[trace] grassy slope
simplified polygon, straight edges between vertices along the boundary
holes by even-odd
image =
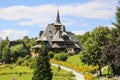
[[[7,66],[8,67],[4,66],[2,67],[0,67],[0,80],[13,80],[14,78],[18,80],[31,80],[33,75],[33,69],[28,68],[30,67],[22,66],[12,66],[11,65],[12,69],[11,68]],[[58,73],[58,68],[53,66],[50,68],[52,68],[53,76],[54,74],[53,80],[60,80],[65,79],[63,80],[68,80],[68,77],[71,77],[73,79],[71,80],[76,80],[73,78],[72,77],[74,76],[70,75],[70,73],[64,70],[60,70]],[[22,75],[20,77],[20,73],[21,71]]]
[[[83,66],[88,67],[87,65],[83,64],[80,58],[81,55],[80,54],[76,54],[78,55],[70,56],[67,60],[67,62],[77,66],[82,66],[85,67]]]

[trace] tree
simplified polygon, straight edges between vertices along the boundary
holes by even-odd
[[[30,55],[29,54],[26,49],[25,50],[22,44],[18,44],[20,45],[13,46],[10,48],[11,52],[11,54],[12,62],[16,62],[19,56],[20,57],[25,57],[26,55]]]
[[[9,38],[7,36],[5,40],[2,40],[1,48],[1,52],[3,52],[3,49],[8,46],[9,40]]]
[[[34,72],[34,76],[33,76],[32,80],[52,80],[52,73],[50,68],[49,57],[47,52],[46,49],[45,45],[42,43],[42,47],[39,52],[39,56],[37,57],[37,61],[36,68]]]
[[[110,65],[110,66],[112,70],[113,75],[115,76],[116,75],[120,75],[120,46],[112,45],[107,44],[109,45],[107,45],[106,43],[106,46],[104,50],[103,51],[102,58],[103,56],[104,63]]]
[[[0,59],[2,59],[2,50],[1,48],[2,44],[2,39],[0,37]]]
[[[109,28],[105,27],[101,27],[101,26],[96,28],[91,32],[90,36],[91,35],[87,40],[85,44],[85,48],[83,52],[82,61],[84,63],[89,65],[96,66],[98,65],[99,67],[99,72],[100,74],[98,75],[101,75],[101,68],[103,64],[102,59],[102,50],[103,50],[105,45],[105,41],[108,39],[109,35],[108,35],[110,32]]]
[[[87,40],[87,38],[88,40],[90,36],[90,32],[87,32],[81,36],[79,35],[77,35],[77,38],[82,45],[83,49],[85,45],[85,43]]]
[[[11,63],[11,52],[9,48],[7,47],[6,46],[3,50],[2,54],[2,58],[5,63]]]
[[[24,36],[23,40],[26,44],[27,43],[29,42],[29,37],[28,36]]]
[[[114,28],[112,28],[112,38],[111,39],[106,41],[106,46],[104,50],[103,49],[103,54],[102,54],[104,62],[107,64],[110,64],[110,66],[112,70],[113,75],[115,76],[116,75],[120,75],[120,7],[117,8],[116,17],[116,23],[114,23],[112,24],[116,27]]]

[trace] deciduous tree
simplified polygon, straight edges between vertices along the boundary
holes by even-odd
[[[92,31],[90,35],[91,35],[87,40],[85,44],[85,48],[83,52],[82,61],[82,62],[86,64],[95,66],[98,65],[99,67],[99,72],[101,76],[101,68],[103,64],[102,59],[102,50],[104,49],[105,43],[105,42],[109,36],[110,31],[109,28],[105,27],[98,27],[96,28]]]
[[[112,68],[112,74],[113,72],[114,76],[116,75],[120,75],[120,7],[117,8],[116,17],[116,23],[113,23],[114,26],[115,24],[115,28],[112,28],[112,38],[109,40],[107,40],[105,49],[103,51],[103,56],[102,54],[103,58],[103,59],[106,64],[110,64],[111,70]]]

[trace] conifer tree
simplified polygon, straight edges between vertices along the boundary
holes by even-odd
[[[32,80],[52,80],[52,73],[50,68],[49,57],[45,46],[42,42],[42,47],[39,52],[39,56],[37,58],[36,68],[34,72],[34,74]]]

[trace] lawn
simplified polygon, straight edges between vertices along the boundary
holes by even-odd
[[[0,66],[0,80],[32,80],[33,72],[35,70],[28,68],[30,67],[22,66],[8,65],[6,66]],[[70,80],[75,80],[75,79],[74,75],[70,72],[68,72],[59,68],[59,70],[57,67],[53,66],[51,66],[53,74],[54,75],[52,80],[63,80],[61,79],[65,80],[69,80],[70,77],[72,79]]]
[[[76,55],[68,57],[67,62],[74,65],[79,66],[88,67],[88,65],[86,65],[83,63],[82,62],[80,58],[82,56],[79,54]]]

